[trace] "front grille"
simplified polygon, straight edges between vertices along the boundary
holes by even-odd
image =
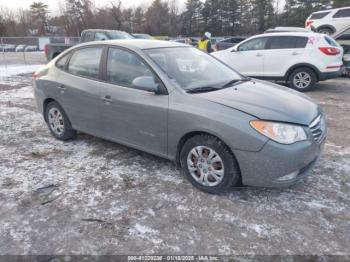
[[[325,119],[323,115],[321,114],[314,120],[313,120],[309,126],[310,131],[313,136],[315,140],[315,141],[320,142],[324,136],[326,129]]]

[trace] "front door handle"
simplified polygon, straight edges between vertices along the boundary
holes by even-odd
[[[58,88],[62,94],[65,92],[66,88],[64,85],[59,85]]]
[[[101,98],[106,104],[110,104],[113,100],[112,100],[111,96],[107,95]]]
[[[260,57],[264,56],[263,55],[259,53],[255,56]]]

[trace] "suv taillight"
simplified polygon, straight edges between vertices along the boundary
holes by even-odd
[[[333,56],[338,55],[340,54],[340,50],[338,48],[332,47],[320,47],[319,50],[325,54],[328,55]]]
[[[305,26],[307,27],[309,26],[314,22],[309,20],[307,22],[306,20]]]

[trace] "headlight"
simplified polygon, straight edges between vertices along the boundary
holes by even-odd
[[[292,144],[296,142],[306,140],[307,138],[306,134],[304,130],[301,126],[287,124],[275,122],[263,121],[258,120],[256,121],[251,121],[250,124],[253,128],[263,135],[277,142],[284,144]]]

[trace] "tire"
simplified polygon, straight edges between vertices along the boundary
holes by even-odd
[[[301,67],[294,70],[293,70],[288,79],[290,87],[301,92],[306,92],[311,90],[314,88],[317,81],[317,76],[315,72],[311,69],[306,67]]]
[[[55,138],[59,140],[64,141],[74,138],[76,136],[76,132],[72,127],[71,123],[64,110],[63,109],[57,102],[53,101],[48,104],[45,109],[45,119],[51,133]]]
[[[240,171],[236,160],[227,147],[223,142],[216,138],[208,135],[197,135],[186,141],[181,150],[180,155],[180,161],[182,170],[190,182],[197,188],[207,193],[216,194],[225,192],[230,190],[238,183],[240,176]],[[216,173],[216,178],[211,174]],[[202,154],[199,153],[201,148]]]
[[[332,35],[334,32],[331,28],[325,27],[323,28],[321,28],[317,30],[318,32],[319,33],[328,35]]]

